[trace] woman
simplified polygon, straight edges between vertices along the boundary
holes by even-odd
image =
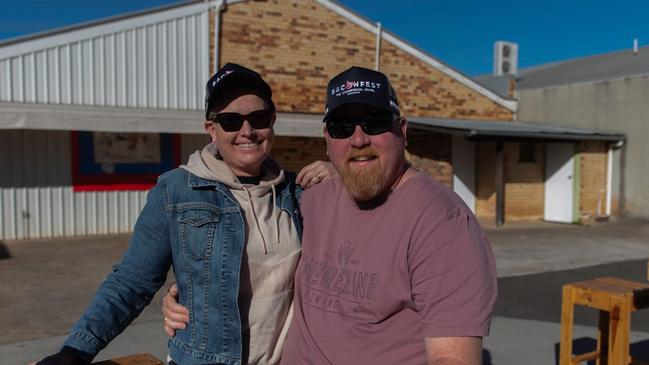
[[[275,110],[270,87],[256,72],[235,64],[227,64],[208,81],[206,89],[206,117],[205,128],[213,143],[191,155],[187,164],[160,176],[157,185],[148,193],[147,202],[137,221],[129,247],[121,262],[103,283],[87,311],[75,325],[60,352],[42,360],[39,364],[86,364],[131,322],[151,300],[164,281],[171,264],[177,281],[180,303],[189,309],[189,325],[169,341],[170,362],[186,365],[252,363],[273,364],[278,362],[289,323],[294,272],[300,253],[301,219],[297,208],[301,189],[295,185],[295,175],[285,172],[269,156],[274,135]],[[306,186],[334,173],[329,164],[316,161],[301,172],[299,182]]]

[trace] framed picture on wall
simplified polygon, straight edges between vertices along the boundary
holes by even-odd
[[[154,133],[129,133],[76,131],[71,133],[71,144],[73,180],[73,191],[80,191],[147,190],[154,185],[159,175],[176,167],[180,164],[180,136],[176,134]]]

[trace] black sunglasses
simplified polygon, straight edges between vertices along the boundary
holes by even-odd
[[[333,116],[326,120],[326,127],[329,135],[335,139],[342,139],[351,137],[354,133],[356,127],[358,124],[366,135],[378,135],[390,131],[394,124],[394,122],[398,120],[398,116],[391,114],[380,114],[378,115],[359,116],[353,117],[337,116]]]
[[[249,122],[252,128],[257,129],[263,129],[271,127],[274,111],[269,109],[264,109],[262,110],[258,110],[245,115],[238,113],[231,112],[215,113],[210,114],[208,118],[212,122],[220,124],[224,131],[229,132],[239,131],[242,127],[245,120]]]

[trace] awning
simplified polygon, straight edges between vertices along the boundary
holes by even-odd
[[[179,133],[183,134],[200,133],[205,133],[203,128],[204,112],[196,110],[175,110],[107,107],[95,107],[43,104],[13,103],[0,103],[0,129],[66,130],[75,131],[137,132],[166,133]],[[318,114],[294,113],[278,113],[275,128],[275,134],[284,136],[322,137],[322,115]]]
[[[516,139],[570,140],[597,140],[615,142],[626,140],[626,134],[617,132],[609,132],[585,129],[564,127],[535,123],[512,121],[474,120],[410,117],[409,117],[409,128],[419,130],[449,134],[462,135],[472,139],[493,140]]]
[[[12,103],[0,103],[0,129],[68,130],[122,132],[181,133],[181,134],[204,133],[203,125],[204,115],[202,110],[177,110],[58,105],[48,104]],[[626,136],[622,133],[563,127],[535,123],[485,120],[474,120],[408,117],[410,129],[449,134],[462,135],[472,139],[487,139],[491,140],[514,139],[578,140],[599,140],[615,142],[625,140]],[[322,137],[322,115],[302,113],[278,113],[275,131],[278,136]]]

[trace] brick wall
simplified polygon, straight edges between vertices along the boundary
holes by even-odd
[[[543,219],[544,213],[544,162],[545,158],[544,143],[533,143],[535,162],[521,162],[519,154],[520,148],[520,143],[504,143],[505,155],[505,167],[506,175],[505,194],[506,198],[505,203],[506,218],[510,221],[523,220],[538,220]]]
[[[508,221],[544,219],[544,180],[545,148],[543,143],[536,143],[536,163],[519,163],[519,143],[504,143],[506,180],[505,187],[505,216]],[[605,214],[607,161],[606,143],[597,141],[588,141],[580,143],[580,204],[579,208],[582,215],[596,216],[598,212],[598,205],[600,214]],[[478,142],[477,148],[476,213],[480,218],[491,219],[495,218],[495,142]]]
[[[304,0],[270,0],[261,2],[254,1],[229,5],[222,15],[219,61],[221,65],[227,62],[236,62],[257,70],[270,84],[274,92],[274,100],[279,111],[292,112],[322,113],[324,109],[326,85],[330,77],[353,65],[375,68],[375,35],[314,1]],[[402,109],[407,116],[416,116],[465,119],[489,119],[512,120],[514,115],[507,109],[383,39],[381,46],[381,71],[387,74],[397,92]],[[413,165],[427,172],[447,186],[452,186],[451,137],[432,134],[415,134],[411,132],[408,139],[407,157]],[[276,140],[272,154],[288,169],[296,170],[317,158],[324,158],[324,140],[314,138],[300,139],[284,137]],[[495,200],[483,189],[477,198],[478,209],[487,212],[495,209]],[[488,180],[493,174],[493,166],[483,162],[482,168],[478,168],[477,179]],[[306,141],[310,151],[305,152],[299,148]]]
[[[606,202],[607,154],[607,147],[605,142],[595,141],[585,141],[580,144],[580,212],[582,215],[586,214],[594,218],[598,212],[598,206],[600,215],[605,215]]]
[[[535,143],[534,147],[535,155],[535,162],[520,162],[519,155],[519,143],[503,143],[505,162],[505,221],[530,220],[543,219],[544,209],[544,143]],[[495,164],[496,142],[477,142],[476,166],[477,170],[476,185],[476,216],[485,219],[494,219],[496,214],[495,173]]]
[[[261,2],[247,2],[230,5],[223,13],[221,22],[220,63],[231,62],[240,63],[260,72],[272,87],[277,108],[283,112],[297,112],[320,113],[324,111],[326,85],[330,77],[353,65],[374,68],[376,36],[343,17],[313,1],[303,0],[270,0]],[[381,47],[381,70],[389,76],[398,95],[402,109],[407,116],[420,116],[473,119],[512,119],[514,115],[510,111],[395,46],[383,39]],[[450,137],[420,137],[409,139],[410,147],[408,157],[413,164],[450,186],[452,181],[452,170],[450,162]],[[274,154],[280,149],[288,151],[293,149],[292,138],[280,139],[275,143]],[[285,154],[287,160],[294,166],[303,165],[311,161],[300,161]],[[436,141],[441,141],[443,145],[437,146]]]
[[[452,137],[447,134],[426,133],[417,131],[409,131],[408,133],[406,157],[413,166],[427,173],[433,177],[438,181],[449,187],[452,187],[452,180],[453,172],[451,163],[452,141]]]
[[[484,96],[467,87],[456,80],[387,42],[383,40],[382,45],[381,71],[387,75],[397,92],[402,109],[406,115],[445,118],[472,119],[491,119],[510,120],[514,117],[511,112]]]
[[[280,164],[286,170],[298,173],[300,169],[308,164],[317,160],[323,160],[328,161],[325,150],[325,142],[324,138],[294,137],[276,136],[273,145],[271,154]]]
[[[303,112],[322,113],[324,108],[326,85],[330,77],[341,71],[352,63],[364,66],[373,65],[373,53],[362,48],[373,45],[373,38],[370,33],[364,31],[313,1],[303,1],[274,0],[262,2],[248,2],[229,5],[222,18],[220,53],[220,63],[236,62],[247,66],[261,73],[273,89],[275,102],[278,110],[288,112]]]
[[[312,0],[270,0],[262,2],[248,2],[229,5],[227,10],[223,12],[221,27],[220,63],[237,62],[259,71],[271,85],[278,110],[288,112],[305,112],[322,113],[324,109],[326,85],[330,77],[353,65],[373,68],[375,63],[375,35]],[[432,67],[383,40],[381,51],[381,70],[389,76],[397,92],[404,111],[411,116],[452,117],[475,119],[512,119],[511,112]]]

